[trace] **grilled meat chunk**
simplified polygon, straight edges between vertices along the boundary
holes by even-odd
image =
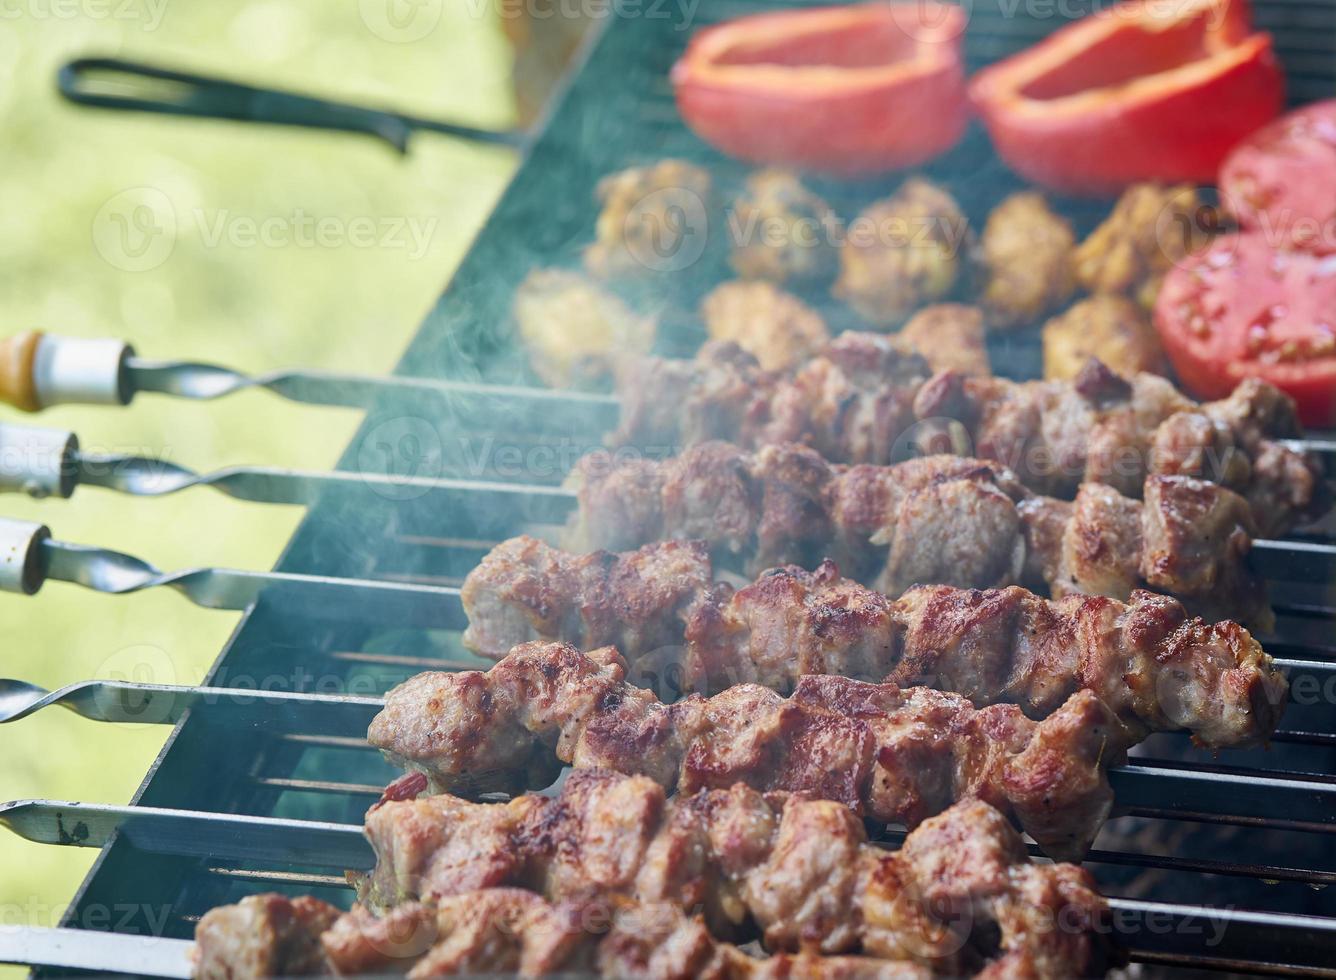
[[[201,980],[240,980],[247,977],[275,977],[328,974],[330,970],[320,944],[320,937],[342,913],[338,908],[310,897],[291,898],[269,893],[247,897],[237,904],[215,908],[204,915],[197,924],[194,975]]]
[[[359,885],[359,900],[384,911],[410,901],[442,902],[473,889],[460,884],[491,875],[487,852],[476,855],[477,873],[438,875],[440,864],[428,846],[409,853],[396,841],[419,836],[423,809],[439,814],[434,844],[469,863],[467,841],[480,830],[514,856],[509,876],[493,887],[521,887],[561,905],[623,899],[650,906],[700,910],[711,934],[740,941],[759,935],[769,950],[853,953],[901,959],[955,974],[977,969],[993,955],[1025,954],[1045,964],[1045,976],[1071,976],[1102,964],[1107,949],[1093,931],[1108,913],[1085,873],[1071,866],[1032,866],[1017,833],[996,809],[979,800],[958,803],[919,825],[896,854],[869,844],[864,826],[846,806],[785,792],[762,793],[743,784],[670,797],[651,779],[599,770],[574,772],[555,797],[526,795],[504,803],[470,803],[445,795],[387,804],[368,815],[367,834],[377,854],[376,870]],[[1059,942],[1033,926],[1058,916],[1073,917]],[[388,895],[380,889],[385,881],[397,883]],[[946,932],[953,942],[932,941]]]
[[[1098,294],[1079,301],[1045,324],[1042,331],[1044,374],[1045,379],[1070,381],[1079,377],[1091,358],[1096,358],[1119,375],[1129,377],[1141,372],[1163,375],[1168,374],[1168,365],[1157,335],[1145,310],[1126,297],[1116,294]]]
[[[931,971],[907,961],[861,956],[823,956],[805,951],[759,959],[712,937],[700,918],[669,904],[642,904],[623,897],[584,903],[550,903],[531,892],[512,887],[460,893],[431,904],[410,903],[377,917],[360,905],[338,917],[326,931],[312,929],[305,938],[324,952],[324,965],[298,964],[276,971],[233,954],[208,935],[198,938],[198,956],[213,972],[195,974],[243,980],[289,976],[406,976],[412,980],[446,976],[594,976],[630,980],[927,980]],[[214,910],[226,916],[236,905]],[[259,897],[286,902],[280,895]]]
[[[764,280],[735,280],[722,283],[705,296],[701,303],[701,316],[710,339],[733,342],[756,358],[762,368],[769,371],[784,371],[796,369],[813,357],[829,343],[830,335],[822,316],[795,296]]]
[[[563,764],[643,775],[685,793],[743,782],[759,790],[788,790],[838,802],[875,821],[915,824],[961,799],[982,798],[1010,814],[1055,856],[1084,854],[1112,802],[1105,769],[1122,759],[1130,736],[1113,711],[1088,691],[1077,691],[1048,718],[1036,723],[1010,704],[977,709],[960,695],[826,676],[804,676],[789,699],[753,684],[736,685],[708,699],[695,694],[670,705],[625,681],[626,665],[610,647],[584,654],[559,642],[520,645],[487,672],[426,673],[395,687],[370,727],[367,739],[397,765],[423,773],[437,788],[448,789],[466,775],[504,770],[537,786]]]
[[[1222,484],[1249,499],[1259,532],[1268,536],[1282,533],[1302,520],[1320,515],[1329,503],[1322,491],[1315,460],[1276,441],[1295,437],[1299,432],[1293,401],[1268,383],[1253,379],[1242,382],[1228,398],[1200,405],[1183,396],[1167,379],[1144,372],[1125,379],[1092,360],[1073,381],[1015,382],[998,378],[969,378],[955,372],[941,372],[919,388],[913,406],[918,419],[959,422],[969,432],[976,455],[1011,467],[1025,484],[1036,491],[1070,499],[1084,482],[1105,483],[1130,496],[1138,495],[1148,474],[1187,475]]]
[[[1192,620],[1177,600],[1134,589],[1127,604],[1070,591],[1054,602],[1016,587],[981,591],[940,586],[914,586],[896,601],[841,577],[835,563],[826,560],[812,573],[793,565],[771,569],[740,590],[711,580],[710,562],[698,543],[664,542],[624,555],[568,555],[528,537],[500,544],[466,579],[463,597],[470,624],[464,642],[483,654],[500,660],[511,646],[479,645],[478,639],[561,640],[585,648],[616,643],[640,686],[652,686],[664,677],[679,691],[713,693],[739,683],[757,683],[786,694],[806,675],[825,674],[930,686],[965,695],[977,706],[1015,702],[1031,717],[1044,718],[1079,688],[1091,690],[1116,712],[1133,735],[1184,728],[1213,748],[1263,743],[1275,729],[1285,700],[1286,681],[1251,635],[1236,623]],[[1233,524],[1228,516],[1161,505],[1162,491],[1152,489],[1147,495],[1160,513],[1176,514],[1179,527],[1156,525],[1147,577],[1194,579],[1205,592],[1219,587],[1211,558],[1166,538],[1189,524],[1224,535]],[[1186,698],[1178,690],[1190,675],[1201,696]],[[592,568],[604,573],[598,581],[577,574]],[[620,625],[608,610],[624,610]]]
[[[652,544],[622,555],[600,552],[576,556],[559,551],[532,537],[520,536],[495,547],[467,577],[460,595],[471,622],[462,639],[466,647],[497,659],[519,642],[559,636],[582,648],[610,645],[649,653],[661,647],[681,645],[683,621],[690,606],[714,585],[709,552],[701,542],[668,541]]]
[[[619,358],[647,354],[654,342],[656,328],[655,319],[638,314],[617,297],[578,272],[545,267],[531,272],[517,289],[512,305],[513,317],[535,373],[546,383],[555,387],[582,386],[608,380]]]
[[[692,227],[693,216],[704,217],[711,197],[712,180],[708,171],[681,160],[666,159],[648,166],[630,168],[604,177],[597,186],[596,195],[602,206],[595,227],[595,241],[584,249],[584,265],[591,274],[601,279],[642,278],[664,268],[674,257],[661,254],[664,243],[679,242],[689,234],[703,235],[706,229]]]
[[[1215,618],[1234,615],[1247,625],[1269,628],[1270,612],[1262,585],[1247,571],[1245,556],[1252,533],[1246,501],[1220,485],[1182,476],[1149,477],[1147,502],[1133,500],[1102,484],[1086,484],[1074,503],[1030,495],[1007,469],[995,463],[955,456],[927,456],[886,467],[829,465],[814,450],[794,444],[768,445],[755,454],[712,441],[665,462],[615,464],[596,454],[586,459],[579,489],[580,506],[569,535],[573,549],[624,549],[659,539],[702,539],[718,561],[755,575],[776,564],[811,566],[830,556],[854,578],[895,597],[914,584],[943,584],[969,589],[1028,583],[1060,595],[1075,591],[1126,600],[1136,587],[1171,592],[1195,612]],[[1209,528],[1184,518],[1192,513],[1213,515]]]
[[[730,264],[742,279],[767,280],[776,284],[828,282],[834,275],[838,260],[836,244],[842,234],[842,223],[831,207],[821,198],[806,188],[794,174],[778,169],[763,169],[748,176],[743,193],[734,201],[728,223],[733,245]]]
[[[1075,238],[1070,222],[1052,211],[1041,194],[1034,192],[1018,192],[1004,199],[989,215],[980,239],[981,260],[987,272],[980,303],[990,329],[1011,329],[1037,324],[1042,316],[1066,302],[1075,287],[1071,267]]]
[[[903,341],[874,334],[846,333],[832,341],[795,371],[783,373],[762,370],[756,358],[733,341],[707,341],[693,361],[650,358],[630,360],[619,373],[617,387],[622,409],[620,426],[608,439],[610,446],[635,445],[653,452],[661,448],[680,449],[713,439],[734,440],[756,446],[779,441],[806,441],[834,459],[885,463],[896,449],[896,441],[913,422],[913,391],[931,374],[928,362]]]
[[[1254,519],[1266,535],[1282,533],[1299,521],[1320,515],[1329,503],[1313,459],[1278,442],[1300,434],[1293,402],[1275,387],[1257,380],[1244,380],[1228,398],[1200,405],[1184,396],[1166,379],[1146,372],[1126,378],[1089,359],[1073,380],[1018,382],[947,369],[930,376],[929,362],[942,356],[927,338],[944,324],[948,334],[963,324],[968,308],[944,306],[924,311],[910,337],[846,332],[794,373],[763,371],[756,359],[731,342],[709,341],[694,360],[631,359],[617,376],[623,418],[609,445],[635,445],[656,458],[714,439],[755,449],[786,441],[808,444],[832,463],[885,465],[923,450],[965,452],[1009,467],[1031,490],[1071,499],[1082,482],[1104,482],[1130,496],[1139,495],[1148,474],[1183,475],[1212,480],[1239,492],[1253,503]],[[1099,299],[1098,307],[1123,302]]]
[[[946,300],[966,274],[972,242],[968,222],[955,200],[938,186],[919,178],[910,178],[892,197],[872,203],[852,222],[840,255],[840,274],[833,289],[834,295],[850,305],[867,323],[885,328],[903,322],[917,307]]]

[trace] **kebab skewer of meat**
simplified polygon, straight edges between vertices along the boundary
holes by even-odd
[[[928,980],[931,972],[906,961],[849,956],[827,957],[809,953],[786,954],[760,959],[712,938],[701,920],[670,905],[641,905],[625,899],[554,904],[519,888],[486,888],[430,903],[409,903],[378,917],[359,905],[346,913],[311,896],[292,899],[272,892],[207,912],[196,929],[196,980],[260,980],[295,976],[442,977],[517,976],[522,977],[595,976],[621,980]],[[1041,976],[1032,957],[1023,952],[1007,953],[989,975]]]
[[[1031,865],[1019,835],[998,811],[979,800],[959,803],[919,825],[896,853],[869,843],[863,823],[844,805],[796,794],[759,792],[743,784],[670,797],[652,779],[599,770],[573,772],[555,796],[523,795],[505,803],[474,803],[449,795],[397,798],[379,804],[367,814],[366,833],[378,857],[374,871],[357,881],[360,902],[380,913],[408,902],[439,902],[479,888],[520,887],[558,904],[621,897],[641,904],[701,911],[712,935],[739,943],[759,935],[770,952],[854,953],[915,962],[955,976],[974,971],[995,953],[1028,956],[1044,976],[1074,976],[1103,959],[1100,939],[1089,931],[1103,918],[1104,906],[1085,871],[1068,865]],[[1063,931],[1041,926],[1072,917]]]
[[[763,372],[753,358],[731,343],[708,343],[694,361],[635,358],[621,376],[622,423],[609,442],[667,451],[720,439],[753,448],[787,441],[807,443],[833,463],[885,464],[925,448],[934,452],[970,450],[976,456],[1010,467],[1025,485],[1038,492],[1071,498],[1083,482],[1103,482],[1130,496],[1138,496],[1148,475],[1185,475],[1222,484],[1246,497],[1260,531],[1273,535],[1323,511],[1327,503],[1314,460],[1280,441],[1300,435],[1292,400],[1265,382],[1246,379],[1227,399],[1199,405],[1159,376],[1143,373],[1126,380],[1093,360],[1075,380],[1020,382],[944,370],[930,376],[925,361],[888,337],[846,332],[795,373]]]
[[[519,646],[489,670],[420,674],[392,690],[368,731],[368,741],[400,767],[425,774],[435,789],[448,790],[485,774],[505,776],[517,789],[546,786],[564,764],[644,775],[684,794],[743,782],[761,791],[786,790],[840,802],[873,821],[913,826],[959,800],[980,798],[998,807],[1056,858],[1082,856],[1113,806],[1106,768],[1121,763],[1130,737],[1115,714],[1090,691],[1078,691],[1050,716],[1036,723],[1011,704],[976,708],[960,695],[825,675],[802,677],[790,698],[754,684],[739,684],[707,699],[694,694],[668,705],[625,680],[626,665],[612,647],[583,653],[565,644],[536,642]]]
[[[1214,748],[1262,743],[1274,732],[1285,702],[1286,680],[1252,636],[1232,621],[1211,625],[1188,617],[1179,601],[1137,590],[1128,604],[1083,595],[1051,602],[1017,587],[980,591],[941,586],[914,587],[896,601],[847,579],[827,560],[812,573],[795,566],[772,569],[740,590],[714,580],[708,552],[701,542],[661,541],[624,554],[568,554],[528,536],[501,543],[468,575],[461,596],[470,624],[462,639],[471,650],[497,660],[526,640],[558,640],[585,649],[615,645],[631,665],[633,679],[655,682],[669,673],[665,687],[711,693],[745,681],[789,693],[805,675],[829,674],[908,685],[922,684],[962,694],[976,706],[1014,702],[1030,717],[1045,718],[1078,689],[1090,690],[1112,708],[1133,736],[1187,728],[1200,743]]]
[[[832,466],[811,448],[793,444],[771,445],[751,454],[727,443],[710,442],[663,462],[588,455],[577,473],[579,508],[567,542],[575,550],[626,550],[659,539],[702,539],[721,566],[741,566],[750,576],[783,563],[811,567],[828,556],[848,575],[894,597],[922,582],[982,589],[1022,583],[1062,596],[1074,593],[1103,595],[1125,602],[1138,587],[1173,595],[1210,620],[1233,616],[1253,628],[1268,629],[1272,619],[1263,588],[1246,567],[1253,526],[1246,501],[1220,485],[1185,477],[1148,477],[1142,501],[1130,500],[1104,484],[1085,484],[1073,502],[1031,495],[1009,471],[995,463],[955,456],[922,457],[890,466]]]

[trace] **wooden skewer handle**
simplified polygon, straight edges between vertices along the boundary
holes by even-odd
[[[42,336],[41,332],[29,331],[0,341],[0,401],[26,412],[37,412],[42,407],[37,394],[34,369],[37,352]]]

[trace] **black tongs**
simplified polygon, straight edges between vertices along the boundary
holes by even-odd
[[[410,135],[419,129],[473,141],[519,147],[528,137],[523,131],[496,131],[417,117],[390,110],[356,105],[107,57],[85,57],[66,63],[57,74],[58,91],[69,101],[87,106],[205,118],[212,118],[360,133],[382,139],[401,153],[407,152]]]

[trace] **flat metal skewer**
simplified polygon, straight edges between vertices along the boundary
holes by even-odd
[[[1336,833],[1336,782],[1271,772],[1194,771],[1140,761],[1108,770],[1119,810],[1169,817],[1208,811],[1224,821]],[[9,700],[0,698],[0,708],[11,711],[11,720],[53,704],[62,704],[89,718],[111,721],[153,721],[153,712],[144,711],[142,700],[146,695],[151,706],[156,698],[164,721],[180,698],[189,705],[235,699],[243,705],[254,703],[260,710],[279,708],[319,712],[325,734],[332,731],[363,739],[371,719],[384,703],[380,699],[294,693],[215,689],[199,689],[106,682],[89,682],[44,695],[29,685],[12,690]],[[347,713],[341,727],[336,713]],[[15,707],[22,700],[27,707]]]
[[[200,568],[166,573],[137,558],[115,551],[54,540],[45,524],[0,518],[0,591],[33,595],[50,579],[72,582],[103,593],[122,594],[158,587],[175,589],[196,604],[208,608],[241,611],[258,602],[279,602],[288,613],[318,618],[397,624],[422,628],[462,629],[466,626],[457,588],[275,572],[259,572],[220,568]]]

